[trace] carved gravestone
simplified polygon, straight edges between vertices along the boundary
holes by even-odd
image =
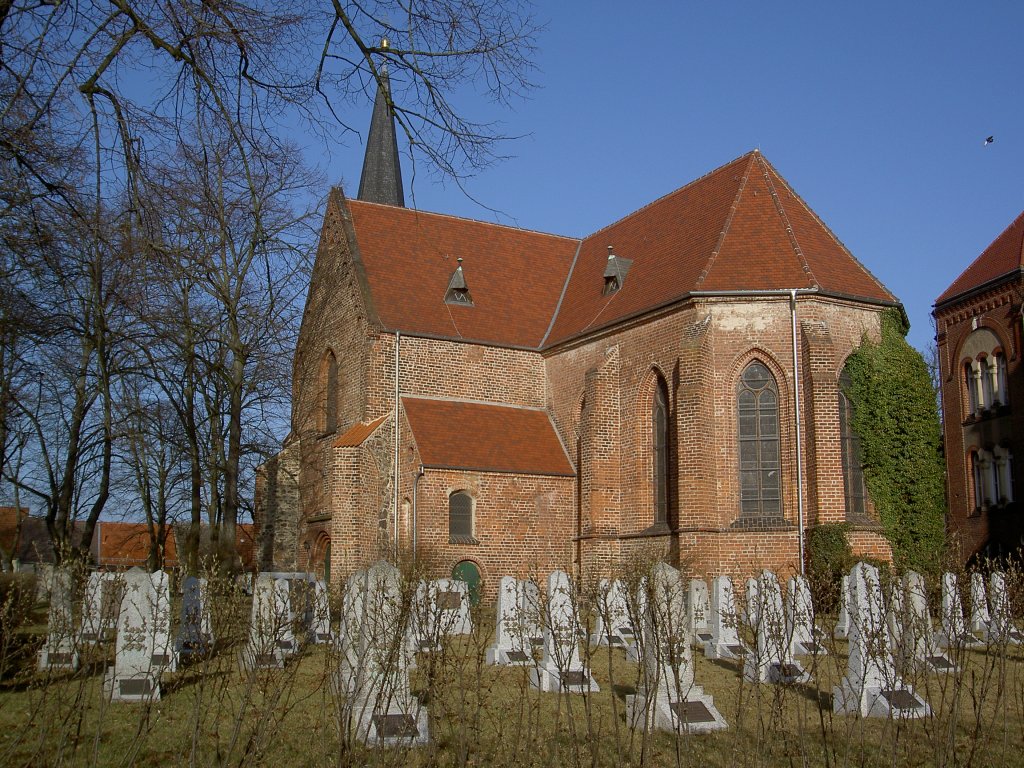
[[[487,660],[488,664],[507,665],[524,665],[533,663],[532,643],[523,625],[521,593],[517,579],[511,576],[503,576],[499,581],[496,611],[496,628],[494,644],[487,649]]]
[[[450,636],[469,634],[472,629],[469,602],[468,585],[462,581],[444,578],[432,581],[420,581],[417,587],[413,604],[411,637],[413,651],[439,652],[443,639]]]
[[[648,584],[648,578],[645,574],[640,580],[632,599],[627,594],[627,607],[630,619],[636,631],[635,642],[626,649],[627,660],[636,663],[640,663],[643,656],[645,642],[640,628],[647,610],[649,589]]]
[[[745,583],[743,621],[752,631],[757,625],[759,621],[758,611],[759,607],[759,581],[755,578],[748,578]]]
[[[844,574],[841,579],[839,602],[839,613],[836,625],[834,629],[833,636],[838,639],[844,639],[848,638],[850,626],[849,601],[850,597],[849,576]]]
[[[984,576],[979,571],[975,571],[971,574],[970,583],[970,632],[983,638],[987,638],[989,633],[990,615],[984,580]]]
[[[904,606],[903,619],[897,644],[894,640],[892,647],[896,649],[899,670],[906,670],[913,666],[923,666],[935,672],[944,673],[955,671],[956,665],[936,646],[924,577],[920,574],[909,570],[903,577]]]
[[[123,589],[123,584],[118,574],[98,571],[90,573],[84,588],[82,612],[81,638],[83,643],[96,644],[108,641],[113,638],[117,630],[117,622]]]
[[[260,573],[257,578],[253,590],[253,599],[250,617],[249,638],[247,645],[241,654],[242,665],[246,670],[263,669],[279,669],[284,667],[286,657],[290,654],[294,646],[288,592],[287,580],[274,578],[269,574]]]
[[[315,644],[331,643],[335,637],[331,627],[331,617],[328,590],[326,583],[320,579],[312,583],[312,616],[308,635]]]
[[[581,659],[579,645],[579,624],[569,575],[557,569],[550,574],[547,583],[547,600],[546,621],[543,631],[544,643],[541,663],[530,670],[530,682],[533,687],[542,691],[563,691],[573,693],[596,692],[600,689]]]
[[[687,618],[693,645],[703,648],[712,638],[709,624],[710,604],[707,584],[704,579],[690,579],[689,584],[687,602]]]
[[[427,711],[412,693],[409,684],[409,656],[407,639],[408,607],[403,604],[400,574],[394,566],[382,561],[364,571],[359,571],[348,580],[344,604],[344,627],[341,677],[342,708],[358,739],[368,744],[403,745],[423,744],[429,741]]]
[[[752,682],[792,683],[810,681],[810,676],[793,656],[792,638],[786,619],[780,585],[774,572],[764,570],[758,580],[756,606],[753,612],[757,619],[754,629],[755,646],[745,659],[744,678]]]
[[[1017,645],[1024,644],[1024,634],[1013,622],[1010,601],[1006,586],[1004,573],[994,570],[990,576],[989,595],[991,603],[989,638],[993,643],[1004,643]]]
[[[942,595],[940,628],[935,637],[936,644],[941,648],[956,648],[976,644],[978,640],[968,633],[963,610],[963,603],[956,574],[947,572],[942,575]]]
[[[678,570],[665,563],[657,563],[651,570],[646,583],[649,593],[645,601],[646,608],[641,618],[644,649],[641,682],[636,695],[626,697],[627,721],[634,727],[641,727],[647,731],[658,729],[676,732],[703,732],[725,728],[727,724],[716,708],[713,701],[694,680],[694,665],[690,627],[692,616],[688,611],[683,581]]]
[[[182,598],[179,627],[176,645],[179,654],[184,660],[209,653],[214,641],[208,601],[208,584],[206,579],[188,575],[182,582]]]
[[[77,670],[79,666],[78,632],[75,627],[73,603],[74,576],[67,569],[59,568],[53,570],[49,577],[49,607],[47,637],[44,646],[39,652],[38,667],[41,671],[50,670]]]
[[[609,646],[627,649],[635,643],[634,630],[629,616],[626,586],[620,579],[612,580],[602,579],[598,586],[595,627],[589,643],[594,646]]]
[[[851,612],[850,651],[846,675],[838,686],[833,689],[833,712],[856,714],[862,717],[874,716],[891,717],[922,717],[930,714],[930,707],[896,672],[890,652],[883,599],[877,568],[862,562],[853,567],[850,576]]]
[[[124,594],[119,617],[114,666],[108,669],[104,681],[104,689],[111,701],[152,701],[161,698],[160,679],[163,672],[176,670],[176,657],[170,635],[170,593],[168,575],[162,571],[150,574],[135,566],[124,575]]]
[[[807,579],[803,575],[797,574],[789,579],[786,605],[787,617],[794,655],[827,655],[828,651],[818,640],[818,632],[816,627],[813,600]]]
[[[711,590],[710,630],[712,638],[705,646],[705,655],[712,659],[736,659],[744,657],[749,651],[740,640],[738,632],[739,622],[731,578],[727,576],[719,576],[712,579]]]
[[[519,580],[518,587],[520,594],[520,607],[522,615],[523,630],[531,640],[532,645],[539,646],[544,642],[543,622],[544,606],[541,598],[539,585],[532,579]]]

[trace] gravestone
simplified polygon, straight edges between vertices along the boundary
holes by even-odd
[[[970,584],[970,622],[969,631],[983,638],[988,638],[990,620],[990,615],[985,587],[984,577],[978,570],[971,573]]]
[[[533,687],[542,691],[562,691],[572,693],[596,692],[600,689],[588,670],[584,666],[580,653],[579,621],[577,617],[570,578],[564,571],[556,570],[549,575],[547,583],[547,607],[545,614],[547,620],[543,629],[544,644],[541,663],[530,670],[530,682]]]
[[[718,576],[713,579],[711,585],[710,631],[711,639],[705,646],[705,655],[712,659],[736,659],[744,657],[748,652],[746,646],[740,641],[738,631],[739,617],[737,612],[731,578],[727,576]]]
[[[989,636],[990,641],[997,643],[1004,643],[1017,645],[1024,644],[1024,633],[1013,623],[1010,601],[1006,586],[1004,573],[994,570],[990,576],[989,593],[991,604],[991,610]]]
[[[210,651],[214,641],[208,601],[208,583],[206,579],[190,575],[182,581],[182,598],[179,627],[176,642],[176,647],[180,656],[185,660],[204,655]]]
[[[844,574],[841,580],[839,603],[839,613],[836,625],[833,632],[833,636],[838,639],[846,639],[849,634],[850,625],[849,602],[850,597],[849,576]]]
[[[77,670],[80,664],[77,632],[74,619],[73,596],[74,580],[71,572],[63,568],[55,568],[49,575],[49,607],[47,637],[46,641],[38,655],[38,667],[40,671],[53,670]]]
[[[710,604],[707,584],[704,579],[690,579],[687,598],[687,617],[691,640],[694,645],[703,648],[712,638],[709,624]]]
[[[163,671],[174,671],[178,665],[170,634],[170,597],[169,578],[165,572],[148,573],[135,566],[124,575],[124,592],[119,617],[114,666],[108,669],[104,678],[104,691],[111,701],[145,702],[159,700],[161,695],[160,680]]]
[[[635,663],[641,662],[645,642],[640,628],[647,610],[648,586],[647,576],[645,575],[639,581],[635,594],[632,598],[627,594],[627,609],[631,623],[634,628],[634,642],[626,648],[626,655],[628,660]]]
[[[412,628],[413,648],[417,651],[440,651],[442,639],[450,636],[470,634],[472,629],[469,601],[468,585],[463,581],[445,578],[432,581],[420,581],[417,587],[413,605],[412,618]]]
[[[862,562],[854,566],[850,575],[850,607],[851,619],[847,673],[839,685],[833,689],[833,712],[856,714],[862,717],[921,717],[930,715],[930,707],[896,672],[890,652],[883,599],[877,568]]]
[[[900,579],[894,578],[888,584],[885,606],[885,617],[890,651],[894,654],[894,660],[897,666],[897,671],[903,674],[906,670],[900,664],[900,651],[905,633],[904,628],[908,610],[904,596],[904,585]]]
[[[753,614],[758,618],[754,627],[755,647],[745,658],[744,677],[750,682],[793,683],[810,681],[811,676],[793,656],[793,643],[785,615],[781,590],[777,577],[772,571],[764,570],[758,580],[756,603]]]
[[[494,644],[487,650],[487,663],[491,664],[519,666],[533,663],[532,643],[524,625],[523,615],[521,582],[511,576],[503,576],[499,581],[496,611],[496,628]]]
[[[635,636],[628,609],[626,585],[620,580],[601,579],[598,586],[595,627],[590,639],[591,646],[609,646],[627,649],[635,643]]]
[[[757,578],[748,578],[745,583],[743,621],[752,630],[757,626],[759,619],[758,615],[759,603],[759,583]]]
[[[343,650],[339,689],[343,693],[342,708],[358,739],[368,744],[395,745],[415,745],[429,742],[427,711],[412,693],[409,682],[410,655],[407,638],[408,610],[404,605],[400,573],[392,564],[381,561],[365,570],[357,572],[348,581],[344,603],[344,619]]]
[[[912,665],[925,667],[936,673],[948,673],[956,670],[956,665],[936,646],[924,577],[915,571],[907,571],[903,576],[904,607],[903,620],[898,639],[898,645],[895,645],[900,670],[906,670]]]
[[[116,634],[118,617],[123,589],[123,584],[117,573],[97,572],[90,573],[84,589],[83,600],[81,636],[83,643],[96,644],[109,641]]]
[[[51,564],[47,563],[40,563],[35,565],[36,585],[35,603],[46,603],[50,601],[53,584],[54,576],[57,569]]]
[[[828,654],[827,649],[819,642],[812,597],[809,584],[803,575],[797,574],[789,579],[786,605],[788,629],[791,639],[794,655],[812,655],[823,656]]]
[[[539,585],[532,579],[519,580],[520,602],[523,627],[533,646],[542,646],[544,641],[543,622],[544,607],[541,599]]]
[[[294,650],[294,637],[289,597],[288,580],[275,578],[270,574],[262,573],[257,576],[253,591],[248,644],[241,653],[241,663],[245,670],[266,669],[280,669],[284,667],[286,659]]]
[[[331,625],[331,617],[328,588],[324,580],[318,580],[312,583],[312,617],[309,629],[309,636],[313,643],[317,644],[332,643],[335,638]]]
[[[657,563],[652,568],[646,583],[649,590],[640,630],[644,643],[641,681],[637,693],[626,698],[627,722],[646,731],[655,729],[697,733],[727,728],[726,722],[715,706],[712,698],[694,680],[694,663],[690,630],[692,614],[688,611],[683,581],[678,570],[665,563]]]
[[[964,615],[962,599],[956,574],[948,572],[942,575],[942,595],[940,628],[935,637],[936,644],[941,648],[952,648],[972,645],[978,643],[977,639],[968,633]]]

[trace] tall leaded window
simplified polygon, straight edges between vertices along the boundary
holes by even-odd
[[[653,394],[652,405],[653,476],[654,494],[654,524],[663,524],[668,522],[669,477],[668,458],[668,408],[666,388],[663,380],[659,377]]]
[[[843,473],[846,516],[848,520],[864,519],[867,515],[867,494],[863,471],[860,437],[852,428],[853,406],[848,396],[851,386],[850,373],[844,368],[839,379],[839,417],[842,467]]]
[[[1000,404],[1004,406],[1008,404],[1008,388],[1006,362],[1005,354],[999,353],[994,354],[994,375],[996,386],[996,398]]]
[[[473,533],[473,499],[466,491],[457,491],[450,494],[449,499],[449,537],[451,541],[458,543],[470,543],[474,542]]]
[[[974,506],[976,510],[980,510],[986,507],[985,484],[985,468],[983,460],[978,451],[972,451],[970,455],[973,486],[973,494]]]
[[[987,357],[978,360],[981,397],[981,407],[987,409],[992,408],[994,404],[994,381],[995,371],[990,365]]]
[[[741,515],[777,517],[781,515],[780,451],[778,401],[778,390],[774,377],[764,364],[754,361],[746,367],[737,386]]]
[[[968,413],[972,416],[977,414],[980,409],[978,383],[975,373],[974,366],[969,362],[964,363],[964,379],[968,402]]]

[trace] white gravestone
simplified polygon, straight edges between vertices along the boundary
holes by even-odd
[[[312,641],[317,644],[332,643],[335,638],[331,625],[331,616],[328,589],[326,583],[322,580],[316,580],[312,586],[312,619],[309,630],[309,636]]]
[[[989,637],[992,642],[1013,644],[1015,645],[1024,644],[1024,633],[1013,623],[1010,601],[1006,586],[1004,573],[997,571],[993,571],[990,577],[989,593],[991,604],[991,611]]]
[[[626,585],[620,580],[601,579],[598,586],[595,628],[589,643],[594,646],[607,646],[628,648],[634,644],[635,640],[634,630],[629,616]]]
[[[211,650],[213,642],[213,634],[208,601],[208,583],[206,579],[190,575],[183,580],[180,620],[176,645],[179,655],[185,659],[204,655]]]
[[[811,677],[794,658],[792,640],[786,620],[780,586],[777,577],[773,572],[764,570],[758,581],[756,606],[753,612],[757,619],[754,629],[756,647],[746,657],[744,667],[744,678],[752,682],[791,683],[810,681]]]
[[[634,643],[626,647],[626,655],[628,660],[635,663],[639,663],[643,657],[644,643],[645,643],[641,629],[642,624],[647,611],[648,585],[647,576],[643,576],[640,580],[634,598],[630,600],[627,593],[627,608],[629,615],[629,619],[635,630]]]
[[[990,616],[985,586],[984,576],[980,572],[976,571],[971,574],[970,583],[970,631],[983,638],[987,638],[989,630]]]
[[[887,717],[922,717],[930,714],[930,706],[897,675],[890,652],[883,599],[877,568],[862,562],[853,567],[850,575],[851,611],[851,624],[849,642],[850,652],[846,675],[838,686],[833,689],[833,712],[838,713],[857,714],[862,717],[874,716]]]
[[[712,579],[711,590],[710,631],[712,639],[705,645],[705,655],[712,659],[736,659],[741,658],[748,653],[748,649],[740,640],[738,632],[739,621],[731,578],[727,576],[719,576]]]
[[[797,574],[788,580],[787,602],[786,606],[788,627],[793,649],[794,655],[827,655],[827,649],[817,641],[818,632],[815,622],[815,615],[809,583],[804,576]]]
[[[634,727],[641,727],[648,731],[656,729],[678,732],[704,732],[726,728],[726,722],[714,705],[713,698],[705,694],[702,688],[694,683],[694,661],[689,627],[692,617],[687,610],[683,581],[678,570],[665,563],[658,563],[652,569],[647,581],[649,589],[641,629],[644,645],[641,682],[636,696],[627,696],[627,721]]]
[[[511,576],[503,576],[499,582],[496,613],[496,630],[494,644],[487,649],[487,660],[488,664],[507,665],[525,665],[533,663],[532,646],[531,638],[524,624],[521,582]]]
[[[911,665],[924,666],[935,672],[944,673],[955,671],[956,665],[936,646],[924,577],[915,571],[907,571],[903,578],[905,608],[901,630],[896,647],[901,669],[906,669]]]
[[[759,582],[757,578],[748,578],[745,583],[743,621],[752,631],[757,626],[759,619],[758,615],[759,601]]]
[[[84,589],[82,616],[81,638],[83,643],[96,644],[109,641],[116,634],[118,617],[123,589],[123,584],[118,574],[98,571],[90,573]]]
[[[38,656],[38,667],[40,671],[51,670],[77,670],[79,666],[78,632],[75,627],[73,603],[73,576],[70,571],[62,568],[55,568],[49,575],[49,609],[47,639]]]
[[[520,599],[523,627],[533,646],[540,646],[544,643],[543,630],[543,619],[544,607],[541,599],[539,585],[532,579],[520,580],[518,586],[520,593]]]
[[[712,639],[709,623],[710,603],[707,584],[704,579],[690,579],[687,598],[687,618],[693,644],[702,648]]]
[[[530,670],[530,682],[533,687],[542,691],[563,691],[571,693],[596,692],[600,689],[588,670],[584,666],[580,653],[579,622],[576,611],[570,578],[565,572],[556,570],[549,575],[547,583],[547,603],[542,662]]]
[[[942,575],[942,596],[940,629],[935,638],[936,644],[943,649],[976,644],[978,640],[968,633],[963,610],[963,603],[956,574],[947,572]]]
[[[439,651],[444,637],[469,634],[472,629],[469,601],[468,586],[465,582],[448,578],[431,581],[420,581],[417,587],[412,612],[413,648],[418,651]]]
[[[257,577],[253,591],[248,644],[242,652],[242,664],[245,669],[279,669],[284,667],[286,658],[290,653],[294,644],[292,639],[291,614],[289,606],[287,580],[276,579],[270,574],[261,573]]]
[[[152,701],[161,699],[160,678],[163,672],[176,670],[176,656],[170,636],[170,593],[168,575],[161,570],[151,574],[135,566],[124,575],[124,593],[119,617],[114,666],[108,669],[104,679],[104,691],[111,701]]]
[[[343,652],[340,689],[344,697],[342,706],[357,738],[367,744],[400,745],[424,744],[429,742],[428,717],[426,709],[411,692],[409,680],[410,656],[407,638],[408,611],[403,602],[400,573],[392,564],[381,561],[364,571],[357,572],[349,579],[345,604]]]
[[[838,639],[844,639],[848,638],[850,626],[849,601],[850,597],[849,576],[844,574],[841,580],[839,602],[839,613],[836,625],[833,632],[833,636]]]

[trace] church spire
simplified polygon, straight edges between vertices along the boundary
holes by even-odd
[[[378,85],[368,136],[358,195],[359,200],[404,207],[404,195],[393,110],[389,106],[389,81],[385,62],[381,67],[381,81]],[[388,42],[385,38],[381,44],[381,48],[388,48]]]

